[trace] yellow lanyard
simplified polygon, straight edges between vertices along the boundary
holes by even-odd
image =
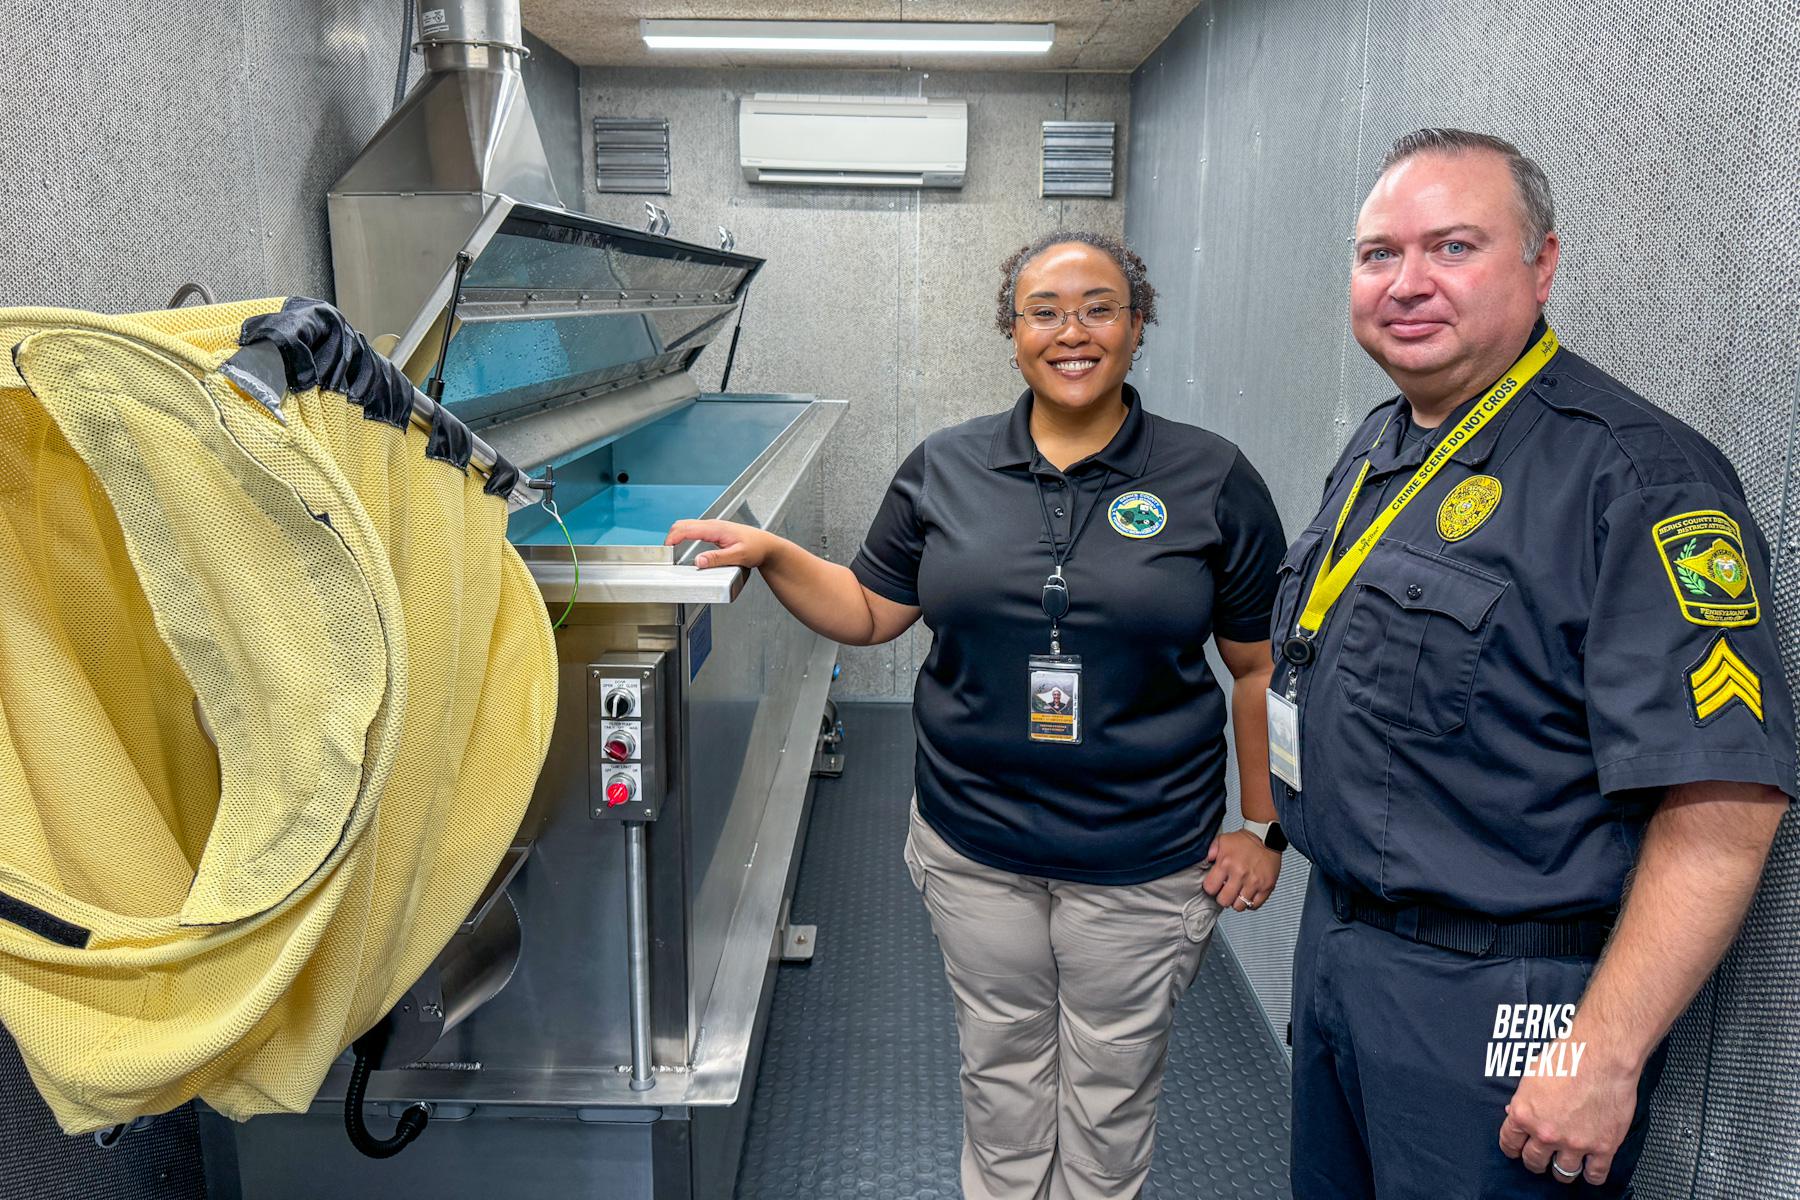
[[[1506,407],[1558,350],[1559,343],[1554,331],[1547,328],[1544,334],[1475,405],[1419,467],[1408,482],[1334,566],[1333,557],[1340,535],[1371,467],[1366,459],[1340,512],[1298,624],[1298,637],[1309,640],[1317,634],[1333,605],[1342,596],[1385,531],[1464,444]],[[1379,434],[1371,450],[1381,443]]]

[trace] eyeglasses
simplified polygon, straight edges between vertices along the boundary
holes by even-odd
[[[1072,315],[1084,327],[1094,328],[1114,324],[1123,312],[1134,307],[1107,300],[1093,302],[1072,310],[1065,310],[1051,305],[1030,305],[1024,311],[1015,311],[1015,317],[1023,320],[1030,328],[1047,331],[1060,329]]]

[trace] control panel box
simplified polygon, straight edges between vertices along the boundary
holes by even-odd
[[[610,654],[588,666],[587,679],[589,809],[591,818],[636,821],[655,821],[667,796],[674,724],[665,710],[672,694],[667,678],[669,655],[663,652]]]

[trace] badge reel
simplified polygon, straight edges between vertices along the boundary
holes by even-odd
[[[1282,642],[1281,657],[1288,665],[1288,689],[1285,696],[1271,688],[1266,693],[1266,707],[1270,771],[1296,791],[1301,791],[1300,738],[1297,698],[1298,671],[1312,662],[1316,649],[1311,638],[1297,635]]]
[[[1066,582],[1058,570],[1046,580],[1042,592],[1042,608],[1052,624],[1051,654],[1029,656],[1029,738],[1035,742],[1077,744],[1081,742],[1081,700],[1082,664],[1079,656],[1061,654],[1059,621],[1069,612],[1070,600]]]

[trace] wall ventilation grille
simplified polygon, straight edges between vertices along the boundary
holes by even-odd
[[[1111,198],[1114,193],[1116,124],[1111,122],[1045,121],[1043,125],[1041,189],[1042,197],[1068,197]]]
[[[593,122],[594,152],[597,191],[605,193],[666,194],[671,193],[671,171],[669,121],[663,118],[618,118],[596,117]]]

